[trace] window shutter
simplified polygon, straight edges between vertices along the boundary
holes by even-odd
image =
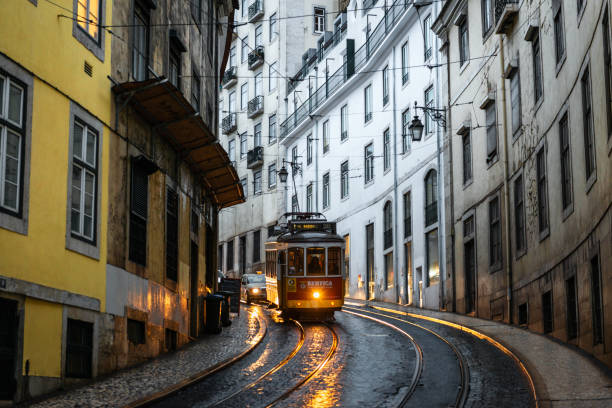
[[[487,158],[490,159],[497,153],[497,137],[496,120],[496,116],[495,104],[491,104],[487,109],[486,114],[487,136]]]
[[[132,165],[132,185],[131,206],[132,212],[146,219],[148,210],[148,176],[143,168],[138,165]]]
[[[176,282],[178,275],[177,270],[178,272],[178,196],[176,192],[168,188],[167,192],[166,215],[166,277]]]
[[[148,193],[148,175],[145,168],[133,162],[132,165],[132,180],[130,214],[129,245],[129,259],[141,265],[146,265],[147,231]]]

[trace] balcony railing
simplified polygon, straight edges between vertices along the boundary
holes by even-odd
[[[429,226],[437,222],[437,201],[435,201],[425,207],[425,227]]]
[[[237,70],[235,66],[233,66],[226,70],[223,76],[222,85],[225,87],[230,87],[237,83]]]
[[[404,218],[404,238],[408,238],[409,237],[412,235],[411,226],[411,217],[406,217],[408,218]]]
[[[263,16],[264,13],[263,2],[262,0],[255,0],[248,8],[248,16],[249,22],[252,22]]]
[[[252,169],[260,166],[263,165],[263,161],[264,157],[263,148],[262,146],[256,146],[255,148],[247,152],[247,168]]]
[[[237,126],[236,113],[230,113],[230,114],[223,118],[222,121],[222,130],[224,134],[228,134],[236,130]]]
[[[263,96],[260,95],[255,97],[248,102],[248,117],[251,118],[256,116],[262,113],[263,111]]]
[[[393,244],[393,230],[392,229],[384,231],[384,249],[390,248]]]
[[[251,70],[256,68],[262,64],[264,60],[264,50],[262,46],[258,46],[248,54],[248,61],[249,69]]]
[[[511,28],[517,15],[518,15],[519,7],[518,0],[495,0],[495,30],[497,34],[506,33],[509,28]]]

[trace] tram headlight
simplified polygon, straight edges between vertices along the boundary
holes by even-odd
[[[259,289],[257,288],[253,288],[252,291],[253,294],[257,294],[259,293]]]
[[[313,292],[313,298],[318,299],[320,298],[320,293],[318,291],[314,291],[316,292]]]

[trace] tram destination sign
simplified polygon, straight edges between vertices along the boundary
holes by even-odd
[[[332,234],[336,233],[336,222],[321,221],[317,221],[312,220],[308,221],[289,222],[289,229],[291,233],[306,232],[323,232]]]

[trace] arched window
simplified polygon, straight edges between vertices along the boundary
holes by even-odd
[[[390,201],[387,201],[384,206],[383,212],[384,228],[384,250],[392,246],[393,239],[392,214],[392,205]]]
[[[437,174],[436,170],[432,169],[427,174],[425,178],[425,225],[426,227],[433,224],[437,222]]]

